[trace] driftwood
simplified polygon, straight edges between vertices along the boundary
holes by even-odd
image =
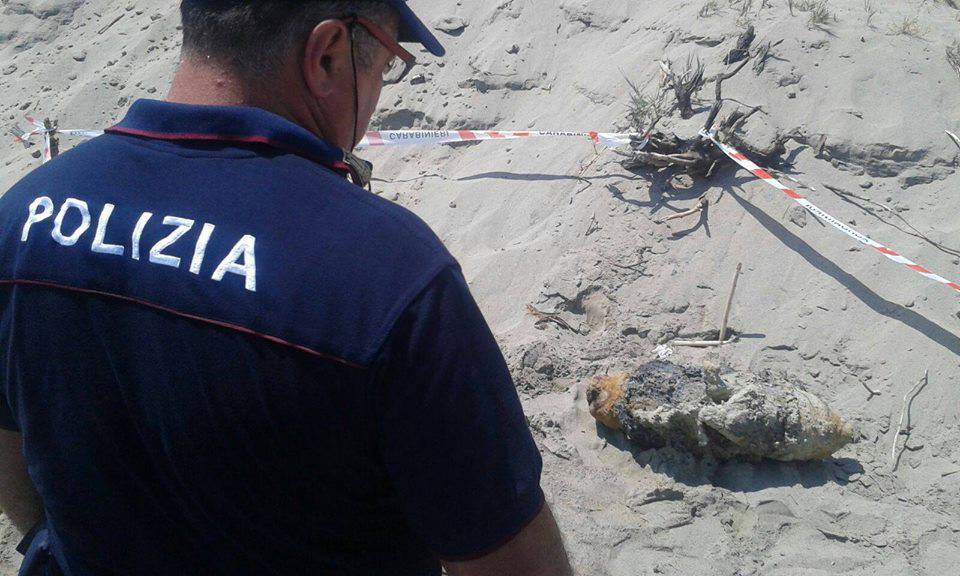
[[[772,142],[759,146],[744,139],[741,131],[749,119],[757,113],[765,113],[760,106],[749,107],[746,111],[738,109],[718,121],[725,100],[722,91],[723,83],[735,76],[758,55],[766,58],[771,47],[780,43],[768,43],[755,52],[748,50],[756,34],[749,27],[738,41],[737,47],[728,54],[725,61],[739,62],[735,67],[708,79],[703,78],[703,66],[699,60],[689,59],[686,72],[679,74],[674,71],[670,64],[661,62],[666,84],[672,87],[677,101],[674,109],[679,109],[683,118],[693,117],[692,98],[703,85],[711,81],[715,83],[715,95],[714,102],[703,128],[704,132],[715,131],[721,139],[745,153],[757,162],[767,166],[776,166],[786,151],[786,142],[799,136],[796,132],[779,133]],[[681,138],[676,135],[653,131],[661,116],[656,116],[654,121],[649,124],[650,141],[646,148],[628,154],[620,153],[627,158],[622,161],[622,166],[628,170],[635,171],[670,169],[696,176],[710,177],[717,163],[723,158],[723,154],[707,139],[699,135],[688,139]],[[743,57],[739,57],[740,51],[747,52]]]
[[[875,396],[881,395],[881,392],[871,389],[864,380],[859,381],[863,387],[868,391],[869,395],[867,399],[868,401]]]
[[[891,464],[893,473],[897,470],[903,451],[908,448],[907,444],[909,440],[909,436],[912,429],[910,411],[914,400],[929,382],[929,371],[925,371],[924,377],[903,397],[903,405],[896,435],[894,437],[893,444],[891,448]],[[897,452],[897,440],[901,435],[905,436],[904,442],[899,452]],[[906,427],[904,427],[904,419],[906,416]]]
[[[756,36],[754,27],[751,23],[738,38],[736,45],[727,55],[724,60],[724,64],[731,65],[746,59],[750,57],[750,48]]]
[[[738,341],[738,337],[734,336],[727,340],[723,341],[693,340],[675,340],[670,342],[670,344],[676,346],[700,348],[712,348],[734,343]]]
[[[683,119],[692,118],[695,114],[692,107],[693,96],[700,90],[704,83],[705,66],[699,60],[691,57],[687,61],[685,70],[679,73],[673,69],[672,62],[659,62],[666,79],[666,83],[672,87],[677,102],[677,106]]]

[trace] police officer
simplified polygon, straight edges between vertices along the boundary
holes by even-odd
[[[444,50],[404,1],[183,0],[183,57],[166,101],[139,100],[120,123],[27,176],[0,200],[0,428],[0,503],[27,538],[23,573],[74,575],[438,575],[442,567],[456,575],[565,575],[570,571],[556,525],[540,488],[541,461],[498,346],[468,290],[459,265],[425,224],[409,212],[363,190],[370,168],[350,153],[367,127],[384,83],[402,80],[416,60],[399,42],[417,43],[439,57]]]

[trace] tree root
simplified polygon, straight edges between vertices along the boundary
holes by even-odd
[[[766,113],[761,107],[755,106],[746,111],[738,109],[716,122],[723,105],[722,86],[723,82],[732,78],[757,57],[765,58],[774,44],[769,43],[754,51],[749,50],[756,34],[751,28],[747,29],[738,41],[736,48],[727,55],[725,62],[738,63],[734,68],[709,79],[704,79],[703,66],[699,60],[688,59],[686,70],[681,74],[674,71],[669,63],[660,63],[664,76],[664,84],[673,88],[677,102],[673,109],[679,109],[683,119],[693,117],[691,98],[706,82],[715,81],[715,100],[704,126],[705,133],[715,130],[721,140],[735,147],[762,165],[773,167],[779,165],[786,152],[786,142],[799,137],[797,131],[778,133],[772,141],[761,146],[745,140],[741,132],[748,120],[757,113]],[[627,154],[621,164],[625,169],[635,172],[670,169],[681,173],[708,178],[713,174],[715,166],[724,156],[709,140],[699,135],[687,140],[676,135],[653,131],[659,116],[648,126],[652,136],[646,148]]]

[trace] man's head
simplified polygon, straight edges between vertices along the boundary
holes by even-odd
[[[345,149],[351,149],[364,132],[376,107],[386,71],[404,67],[403,59],[412,61],[412,56],[396,43],[398,38],[421,42],[432,52],[442,54],[442,48],[407,7],[404,0],[184,0],[181,5],[184,40],[183,45],[184,65],[198,67],[213,64],[229,73],[240,84],[246,102],[262,104],[294,119]]]

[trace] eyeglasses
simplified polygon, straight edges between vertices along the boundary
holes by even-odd
[[[349,25],[360,25],[394,55],[383,71],[383,81],[384,85],[396,84],[402,81],[416,64],[416,58],[373,21],[359,16],[353,15],[343,20]]]

